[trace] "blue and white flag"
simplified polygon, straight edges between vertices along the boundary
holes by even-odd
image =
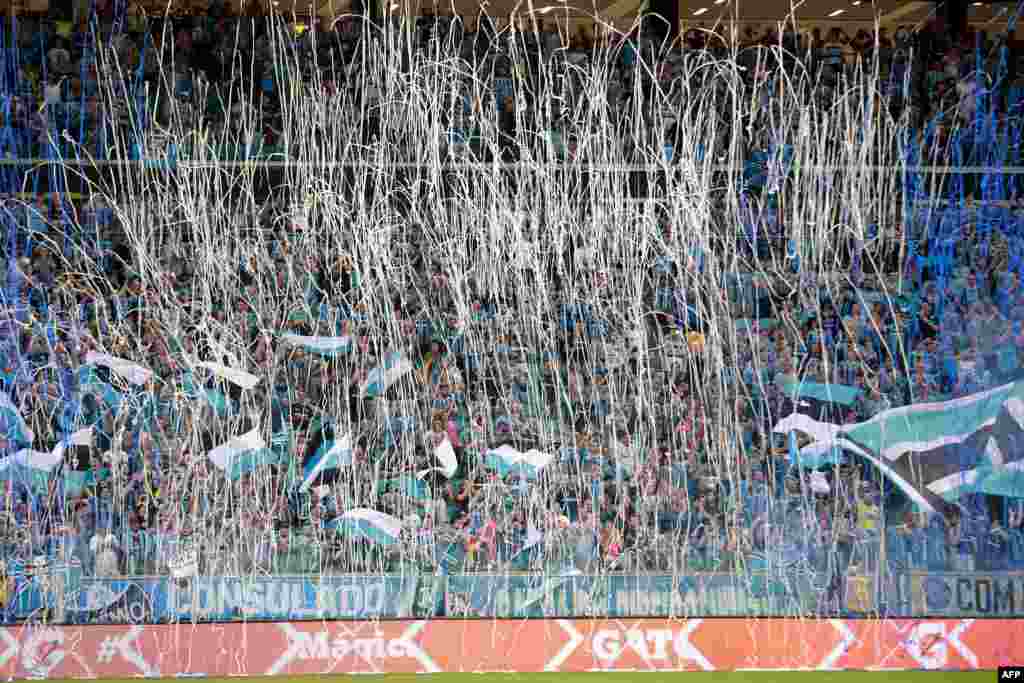
[[[487,451],[485,458],[485,463],[496,470],[500,476],[504,477],[509,474],[516,474],[532,480],[537,478],[542,470],[552,462],[555,456],[532,449],[526,453],[522,453],[507,444],[498,448]]]
[[[145,385],[154,375],[153,371],[133,362],[106,354],[102,354],[94,352],[89,352],[86,357],[86,363],[90,365],[97,365],[108,368],[129,382],[136,385]]]
[[[61,452],[42,452],[29,449],[23,449],[12,455],[0,461],[0,469],[16,465],[20,465],[38,471],[49,472],[55,469],[61,463]]]
[[[237,459],[247,452],[264,449],[266,445],[257,428],[247,433],[233,438],[227,442],[210,450],[207,455],[213,465],[226,473],[230,471]]]
[[[348,336],[337,337],[303,336],[287,333],[280,337],[284,343],[312,354],[328,357],[336,357],[351,351],[353,343],[352,337]]]
[[[392,545],[397,544],[401,536],[402,526],[401,520],[385,513],[365,508],[358,508],[346,512],[329,524],[339,532],[354,538],[366,539],[379,545]]]
[[[794,457],[791,450],[790,457],[790,464],[809,469],[817,469],[824,466],[831,466],[847,462],[842,447],[839,443],[828,441],[818,441],[800,448]]]
[[[387,389],[404,376],[413,370],[413,364],[399,352],[392,352],[386,355],[384,364],[371,370],[361,389],[361,394],[366,397],[374,397],[382,395]]]
[[[434,454],[441,466],[421,471],[417,474],[418,478],[422,478],[432,471],[440,471],[445,477],[449,479],[454,475],[458,468],[458,463],[454,448],[449,439],[446,439],[435,448]]]
[[[247,390],[251,389],[260,383],[261,378],[241,370],[237,370],[228,366],[210,362],[193,360],[193,365],[202,368],[207,369],[215,375]]]
[[[15,454],[14,458],[22,458],[21,462],[27,466],[46,471],[52,471],[63,461],[66,450],[70,447],[81,446],[93,446],[93,428],[89,426],[79,430],[65,437],[57,444],[50,453],[44,453],[27,449]]]
[[[225,471],[226,476],[233,481],[237,481],[243,476],[256,471],[260,468],[280,464],[282,456],[267,448],[260,448],[247,450],[231,460],[229,467]]]
[[[1019,406],[1024,408],[1024,383],[1014,383],[946,402],[918,404],[884,411],[866,422],[845,426],[842,431],[843,437],[861,444],[877,445],[878,454],[889,460],[895,460],[907,452],[924,452],[951,445],[962,443],[978,432],[994,426],[1000,414]]]
[[[976,490],[978,484],[991,474],[993,468],[1009,467],[1024,460],[1024,383],[1018,382],[946,402],[919,404],[887,410],[864,422],[845,425],[834,425],[818,422],[807,416],[791,415],[775,426],[776,433],[797,429],[821,441],[827,441],[868,460],[905,493],[923,511],[935,513],[942,509],[944,500],[952,500]]]
[[[66,447],[74,445],[92,445],[92,428],[86,428],[71,435],[59,443],[51,452],[43,452],[30,449],[23,449],[8,457],[0,459],[0,481],[10,481],[24,484],[37,493],[45,493],[49,480],[49,475],[63,463]]]
[[[329,434],[325,433],[319,446],[310,454],[304,458],[302,482],[298,490],[307,491],[318,479],[322,479],[325,473],[332,472],[336,473],[340,468],[351,465],[353,461],[353,454],[350,435],[346,435],[340,439],[334,439],[332,430]]]
[[[7,440],[17,444],[31,444],[34,440],[34,435],[16,407],[7,394],[0,392],[0,432]]]

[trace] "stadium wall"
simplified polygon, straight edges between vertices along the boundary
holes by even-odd
[[[85,678],[382,673],[787,669],[938,669],[947,670],[996,669],[1024,650],[1024,620],[875,620],[695,619],[691,620],[457,620],[297,623],[293,622],[204,625],[53,627],[39,626],[0,629],[0,670],[10,678]]]

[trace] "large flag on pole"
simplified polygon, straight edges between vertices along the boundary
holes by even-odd
[[[1000,414],[1017,406],[1024,407],[1024,383],[1014,383],[947,402],[918,404],[887,410],[864,422],[843,427],[842,436],[861,444],[877,444],[879,455],[889,460],[896,460],[906,452],[924,452],[964,442],[980,431],[994,426]]]
[[[1002,466],[992,466],[985,468],[979,468],[977,480],[973,487],[976,492],[991,495],[1012,498],[1024,498],[1024,462],[1018,461]]]
[[[61,461],[61,457],[59,453],[51,452],[42,452],[29,449],[22,449],[13,455],[0,461],[0,467],[14,465],[20,465],[35,470],[49,472],[56,468]]]
[[[1024,383],[1016,382],[947,402],[919,404],[887,410],[864,422],[846,425],[831,425],[818,422],[806,416],[790,415],[773,428],[778,434],[795,428],[818,439],[830,434],[833,444],[867,459],[924,510],[934,512],[941,510],[943,502],[973,491],[982,478],[990,476],[992,468],[1007,467],[1024,460]]]

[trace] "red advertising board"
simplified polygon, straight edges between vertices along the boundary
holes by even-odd
[[[0,630],[0,673],[7,677],[84,678],[195,674],[210,676],[343,673],[636,670],[836,669],[993,669],[1001,665],[1017,664],[1024,649],[1024,620],[883,620],[692,619],[688,620],[447,620],[372,622],[324,622],[138,626],[12,627]]]

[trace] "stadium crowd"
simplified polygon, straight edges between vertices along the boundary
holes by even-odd
[[[781,556],[839,579],[849,571],[875,572],[883,552],[889,565],[933,570],[1024,567],[1024,514],[1010,502],[983,495],[931,516],[918,515],[900,490],[846,452],[800,467],[786,436],[771,429],[792,404],[787,377],[851,390],[822,409],[837,424],[862,421],[888,408],[964,396],[1019,378],[1024,341],[1020,260],[1008,238],[1023,216],[1012,178],[996,200],[922,210],[907,232],[912,242],[937,222],[956,222],[961,247],[950,253],[914,253],[873,274],[854,255],[844,296],[799,270],[736,273],[726,280],[730,318],[745,331],[730,350],[743,433],[709,434],[717,409],[691,381],[709,324],[677,285],[680,269],[700,269],[700,255],[664,254],[644,279],[654,316],[638,332],[612,324],[591,306],[577,303],[565,282],[601,283],[588,248],[569,249],[564,276],[550,274],[565,296],[543,322],[547,335],[561,340],[556,351],[525,349],[493,332],[519,295],[474,294],[472,319],[459,319],[445,274],[416,230],[407,230],[409,279],[385,293],[365,291],[354,259],[342,254],[309,261],[289,247],[309,227],[295,217],[286,197],[269,197],[256,221],[275,237],[268,255],[241,262],[211,313],[217,323],[244,313],[236,330],[205,325],[171,331],[153,311],[167,295],[190,312],[197,283],[186,240],[164,255],[161,282],[145,281],[118,214],[100,198],[53,192],[4,199],[6,281],[0,347],[1,383],[11,408],[0,413],[0,456],[64,449],[56,476],[11,465],[4,470],[2,556],[7,564],[78,562],[87,576],[149,575],[171,573],[185,542],[200,548],[200,573],[342,573],[421,562],[425,571],[523,570],[571,565],[579,571],[739,571]],[[3,64],[3,158],[76,154],[58,131],[78,131],[83,148],[100,159],[132,120],[103,96],[87,22],[20,22]],[[747,34],[747,45],[787,44],[833,73],[822,86],[868,64],[880,67],[891,111],[915,107],[923,156],[945,132],[926,125],[942,112],[958,114],[978,159],[986,137],[1012,134],[1024,86],[1011,79],[997,97],[998,126],[972,128],[973,75],[1007,61],[998,43],[953,45],[902,30],[848,38],[838,30],[806,37]],[[259,25],[213,14],[161,31],[104,19],[100,39],[115,49],[128,91],[189,102],[202,116],[231,118],[218,93],[238,73],[257,79],[266,114],[262,154],[280,154],[275,93],[287,87],[272,67],[273,47]],[[323,82],[355,85],[361,30],[353,20],[297,35],[294,46],[303,64],[334,70]],[[254,406],[269,406],[271,441],[241,472],[221,473],[202,456],[224,439],[206,425],[253,421]],[[515,126],[509,70],[532,67],[504,60],[495,32],[483,22],[445,47],[488,63],[500,126]],[[369,503],[404,520],[403,543],[383,546],[342,536],[330,525],[343,511]],[[746,239],[752,256],[786,251],[785,227],[777,212],[752,219]],[[346,428],[351,432],[351,467],[334,467],[300,490],[303,473]],[[503,447],[557,451],[553,463],[534,472],[505,467],[489,453]],[[195,357],[260,375],[265,382],[251,391],[194,365]],[[117,371],[87,358],[100,351],[153,370],[141,383],[125,382]],[[652,45],[634,35],[636,48],[622,49],[616,92],[627,99],[636,52]],[[412,369],[394,385],[366,390],[399,351]],[[688,51],[723,50],[695,31],[665,64],[665,79]],[[540,61],[559,57],[559,37],[549,30],[525,48]],[[450,476],[416,473],[439,466],[433,452],[448,440],[458,465]],[[394,319],[370,323],[365,299],[390,298]],[[743,470],[721,472],[715,454],[730,438]],[[426,50],[432,30],[446,36],[451,18],[430,17],[417,26]],[[595,47],[585,35],[575,37],[564,59],[581,64]],[[348,337],[343,353],[291,340]],[[284,305],[274,294],[296,285],[306,294],[305,306]],[[68,268],[81,254],[97,265],[90,276]],[[987,230],[992,242],[987,254],[971,247],[971,238]],[[23,171],[7,166],[7,187],[20,187]],[[88,445],[66,441],[87,426],[93,429]],[[236,58],[252,61],[252,69],[231,69]],[[429,304],[410,293],[432,291]]]

